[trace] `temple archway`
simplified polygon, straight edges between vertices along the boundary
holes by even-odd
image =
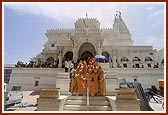
[[[64,56],[63,61],[68,60],[70,60],[70,62],[73,58],[73,52],[71,51],[67,51],[69,52],[66,52]]]
[[[90,57],[93,57],[93,55],[90,51],[87,51],[83,52],[80,59],[83,60],[87,60],[89,56]]]
[[[133,63],[134,63],[133,67],[138,68],[140,68],[140,63],[141,59],[138,57],[134,57],[133,59]]]
[[[123,56],[120,61],[122,61],[120,62],[126,61],[124,62],[129,61],[127,57]]]
[[[133,62],[137,61],[141,61],[140,58],[136,57],[134,57],[133,60]]]
[[[86,42],[82,44],[79,49],[78,54],[79,59],[85,60],[89,57],[92,57],[96,55],[96,51],[94,46],[90,43],[88,42]]]
[[[146,56],[148,57],[145,57],[145,62],[148,61],[153,61],[150,57]]]
[[[46,61],[46,63],[53,64],[54,62],[54,58],[52,57],[48,57]]]
[[[110,55],[107,51],[103,51],[102,54],[104,56],[109,60]]]

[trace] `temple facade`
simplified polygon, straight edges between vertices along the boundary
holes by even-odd
[[[32,59],[32,61],[44,63],[48,63],[53,64],[58,63],[58,67],[62,67],[64,61],[67,60],[72,60],[76,62],[80,59],[84,60],[88,58],[89,57],[93,57],[96,55],[104,55],[108,60],[109,58],[109,67],[112,68],[116,68],[119,64],[121,68],[122,67],[127,68],[137,67],[135,68],[143,67],[145,68],[152,67],[155,65],[161,66],[163,63],[163,57],[158,57],[158,51],[154,50],[152,46],[134,46],[133,42],[134,42],[131,38],[131,34],[124,21],[122,17],[120,12],[114,16],[114,22],[111,28],[106,29],[100,28],[100,22],[95,18],[89,18],[87,14],[85,18],[79,18],[74,24],[74,29],[52,29],[48,30],[45,34],[47,36],[48,40],[45,44],[43,50],[42,48],[42,52]]]

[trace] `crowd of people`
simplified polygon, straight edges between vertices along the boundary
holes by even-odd
[[[87,62],[85,59],[84,61],[80,60],[80,61],[77,65],[77,67],[71,68],[70,75],[71,82],[70,83],[70,91],[72,95],[77,95],[81,96],[82,95],[86,95],[87,91],[86,89],[88,89],[89,95],[92,96],[104,96],[105,94],[105,81],[104,72],[101,67],[102,66],[99,66],[97,62],[93,62],[93,61],[88,59]]]
[[[58,66],[57,62],[56,64],[49,63],[45,62],[47,63],[43,63],[41,62],[37,63],[33,61],[28,62],[30,63],[25,63],[21,61],[18,61],[15,65],[15,67],[22,67],[35,68],[40,68],[38,67],[47,68],[57,68]]]

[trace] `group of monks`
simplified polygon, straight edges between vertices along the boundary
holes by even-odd
[[[104,72],[101,67],[102,66],[98,66],[98,63],[91,60],[83,61],[81,60],[78,64],[76,68],[73,72],[73,77],[71,77],[70,90],[71,94],[74,95],[74,93],[80,95],[78,96],[85,95],[86,95],[87,90],[85,89],[88,89],[89,95],[92,96],[104,96],[105,94],[105,81]]]

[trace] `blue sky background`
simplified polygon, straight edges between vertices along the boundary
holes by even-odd
[[[68,28],[74,28],[74,22],[80,17],[84,18],[87,12],[89,18],[90,17],[97,18],[101,24],[101,28],[105,28],[107,27],[112,28],[114,17],[116,10],[120,10],[122,14],[122,17],[131,33],[134,41],[134,46],[153,46],[153,48],[159,50],[164,47],[164,4],[116,4],[112,3],[104,4],[71,4],[47,4],[5,4],[4,7],[4,63],[7,64],[11,63],[15,63],[19,60],[26,62],[29,62],[31,58],[35,56],[42,51],[44,45],[47,40],[45,33],[47,29]]]

